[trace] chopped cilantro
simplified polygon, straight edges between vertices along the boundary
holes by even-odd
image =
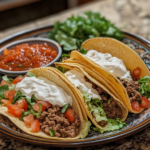
[[[61,113],[62,113],[66,112],[67,108],[68,108],[69,104],[65,104],[61,111]]]

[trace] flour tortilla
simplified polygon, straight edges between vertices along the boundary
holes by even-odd
[[[73,101],[72,104],[73,109],[79,118],[80,120],[80,128],[79,126],[80,131],[78,135],[76,137],[72,138],[62,138],[52,137],[49,135],[48,135],[41,131],[37,133],[31,132],[31,128],[25,125],[23,121],[20,121],[20,120],[9,113],[7,111],[7,107],[2,105],[0,105],[0,114],[4,115],[5,116],[11,120],[16,126],[26,133],[34,136],[51,139],[60,140],[70,140],[82,138],[86,137],[90,128],[91,123],[89,122],[88,121],[87,117],[83,116],[82,112],[78,103],[78,101],[76,97],[77,92],[76,91],[76,90],[69,88],[68,85],[67,80],[63,80],[61,77],[61,75],[58,76],[56,72],[57,72],[55,68],[50,67],[47,67],[43,68],[36,68],[29,71],[33,73],[37,76],[35,77],[44,77],[53,82],[58,86],[62,88],[71,96]]]

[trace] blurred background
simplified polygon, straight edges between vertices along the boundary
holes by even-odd
[[[76,6],[82,5],[89,2],[93,1],[95,0],[0,0],[0,15],[1,21],[0,26],[0,30],[3,30],[8,28],[14,26],[24,23],[50,15]],[[43,8],[45,9],[42,9]]]
[[[141,36],[149,40],[150,40],[150,0],[0,0],[0,40],[5,38],[18,32],[26,30],[48,25],[53,24],[57,21],[61,22],[65,20],[73,15],[80,15],[87,11],[98,11],[101,15],[105,17],[117,26],[121,30],[130,32]]]

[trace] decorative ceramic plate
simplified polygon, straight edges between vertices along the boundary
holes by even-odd
[[[91,130],[88,135],[85,139],[72,140],[66,141],[67,140],[61,141],[53,140],[41,138],[22,133],[15,131],[10,128],[9,128],[4,124],[0,122],[0,131],[15,138],[16,139],[34,144],[36,144],[48,146],[55,146],[60,147],[65,146],[63,147],[80,146],[85,146],[97,144],[102,144],[109,142],[114,141],[118,139],[126,137],[139,131],[147,127],[150,123],[150,109],[145,110],[139,114],[129,114],[126,120],[127,126],[120,130],[111,132],[107,132],[103,134],[101,134],[97,132]],[[122,42],[126,44],[136,52],[138,53],[138,54],[147,66],[150,71],[150,42],[145,39],[140,37],[136,35],[125,32],[124,31],[125,36]],[[11,36],[0,41],[0,48],[5,45],[11,42],[21,39],[26,38],[37,37],[41,37],[48,38],[48,32],[53,29],[53,26],[44,26],[46,27],[42,27],[17,33]],[[0,77],[2,76],[1,74]]]

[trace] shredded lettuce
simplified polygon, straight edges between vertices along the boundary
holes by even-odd
[[[145,78],[140,78],[138,81],[139,85],[140,83],[141,85],[138,91],[141,93],[142,97],[146,97],[149,98],[150,96],[150,87],[148,85],[150,81],[150,77],[148,76],[143,77]]]
[[[85,100],[85,102],[86,102],[90,112],[94,114],[93,115],[95,118],[97,122],[103,121],[103,120],[107,121],[107,125],[102,129],[104,130],[102,130],[98,128],[93,128],[94,131],[100,131],[98,132],[103,133],[105,131],[111,131],[120,129],[124,127],[125,125],[126,127],[126,123],[119,121],[121,120],[120,118],[114,119],[108,119],[103,109],[103,105],[102,103],[103,101],[96,98],[94,99],[88,97],[90,96],[86,93],[82,94]]]
[[[6,81],[7,84],[11,84],[13,80],[12,78],[8,78],[7,75],[6,75],[1,78],[5,81]]]
[[[30,72],[27,72],[27,75],[31,77],[36,77],[36,75]]]
[[[90,121],[86,122],[87,121],[83,120],[84,124],[85,124],[84,129],[81,130],[80,136],[81,138],[85,138],[88,134],[88,133],[90,130],[91,122]]]
[[[6,98],[4,96],[4,91],[10,90],[9,89],[8,85],[1,85],[0,88],[0,98],[2,99]]]
[[[65,72],[69,70],[70,69],[65,69],[60,66],[55,67],[64,74]]]

